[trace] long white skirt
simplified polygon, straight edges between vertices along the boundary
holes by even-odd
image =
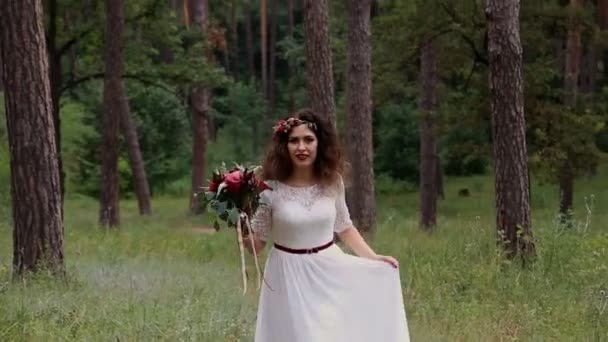
[[[263,284],[259,303],[255,338],[257,342],[409,342],[409,334],[400,283],[399,271],[386,263],[357,257],[344,253],[336,244],[327,249],[315,254],[298,255],[284,252],[273,248],[269,253],[264,273],[267,284]]]

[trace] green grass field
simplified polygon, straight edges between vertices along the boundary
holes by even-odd
[[[539,258],[531,268],[523,270],[518,261],[509,262],[498,255],[494,244],[493,183],[489,177],[447,179],[446,198],[440,205],[439,227],[432,236],[417,230],[417,194],[382,194],[379,198],[378,234],[371,243],[379,253],[395,255],[400,260],[404,296],[413,341],[608,341],[608,299],[601,290],[608,290],[608,179],[581,180],[576,183],[576,226],[572,230],[556,224],[557,192],[556,187],[535,185],[532,190],[533,224]],[[254,328],[257,292],[242,296],[236,243],[230,231],[214,234],[201,233],[202,220],[186,216],[186,198],[156,198],[153,203],[155,212],[150,218],[138,218],[135,201],[122,202],[122,228],[115,232],[105,232],[97,228],[97,202],[91,199],[71,197],[66,204],[65,243],[69,280],[59,283],[40,275],[17,283],[11,282],[12,235],[6,209],[0,221],[0,341],[251,341]],[[471,196],[466,198],[456,196],[459,188],[471,189]],[[585,197],[594,201],[590,217],[585,208]]]

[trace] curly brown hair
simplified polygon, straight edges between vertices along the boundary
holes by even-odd
[[[346,165],[336,130],[333,124],[318,115],[310,109],[303,109],[294,113],[283,119],[295,118],[312,123],[317,127],[313,130],[318,141],[317,156],[314,165],[314,172],[315,176],[323,185],[331,184],[337,181],[338,177],[344,173]],[[286,132],[278,132],[274,134],[269,146],[267,152],[263,165],[263,178],[267,180],[273,180],[284,181],[288,179],[294,169],[289,154],[287,145],[290,131]]]

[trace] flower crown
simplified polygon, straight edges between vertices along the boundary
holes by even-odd
[[[314,131],[318,130],[317,129],[317,125],[315,123],[297,118],[291,117],[290,118],[281,120],[273,127],[274,134],[287,133],[294,127],[304,124],[310,129]]]

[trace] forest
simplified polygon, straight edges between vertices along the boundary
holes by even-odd
[[[274,123],[299,109],[310,108],[336,126],[349,164],[346,198],[353,222],[374,248],[399,258],[403,295],[413,341],[608,341],[608,0],[130,0],[0,0],[0,341],[77,340],[252,341],[258,293],[241,294],[238,251],[232,231],[214,229],[196,194],[222,164],[260,165],[270,141]],[[256,272],[252,262],[247,263],[248,274]]]

